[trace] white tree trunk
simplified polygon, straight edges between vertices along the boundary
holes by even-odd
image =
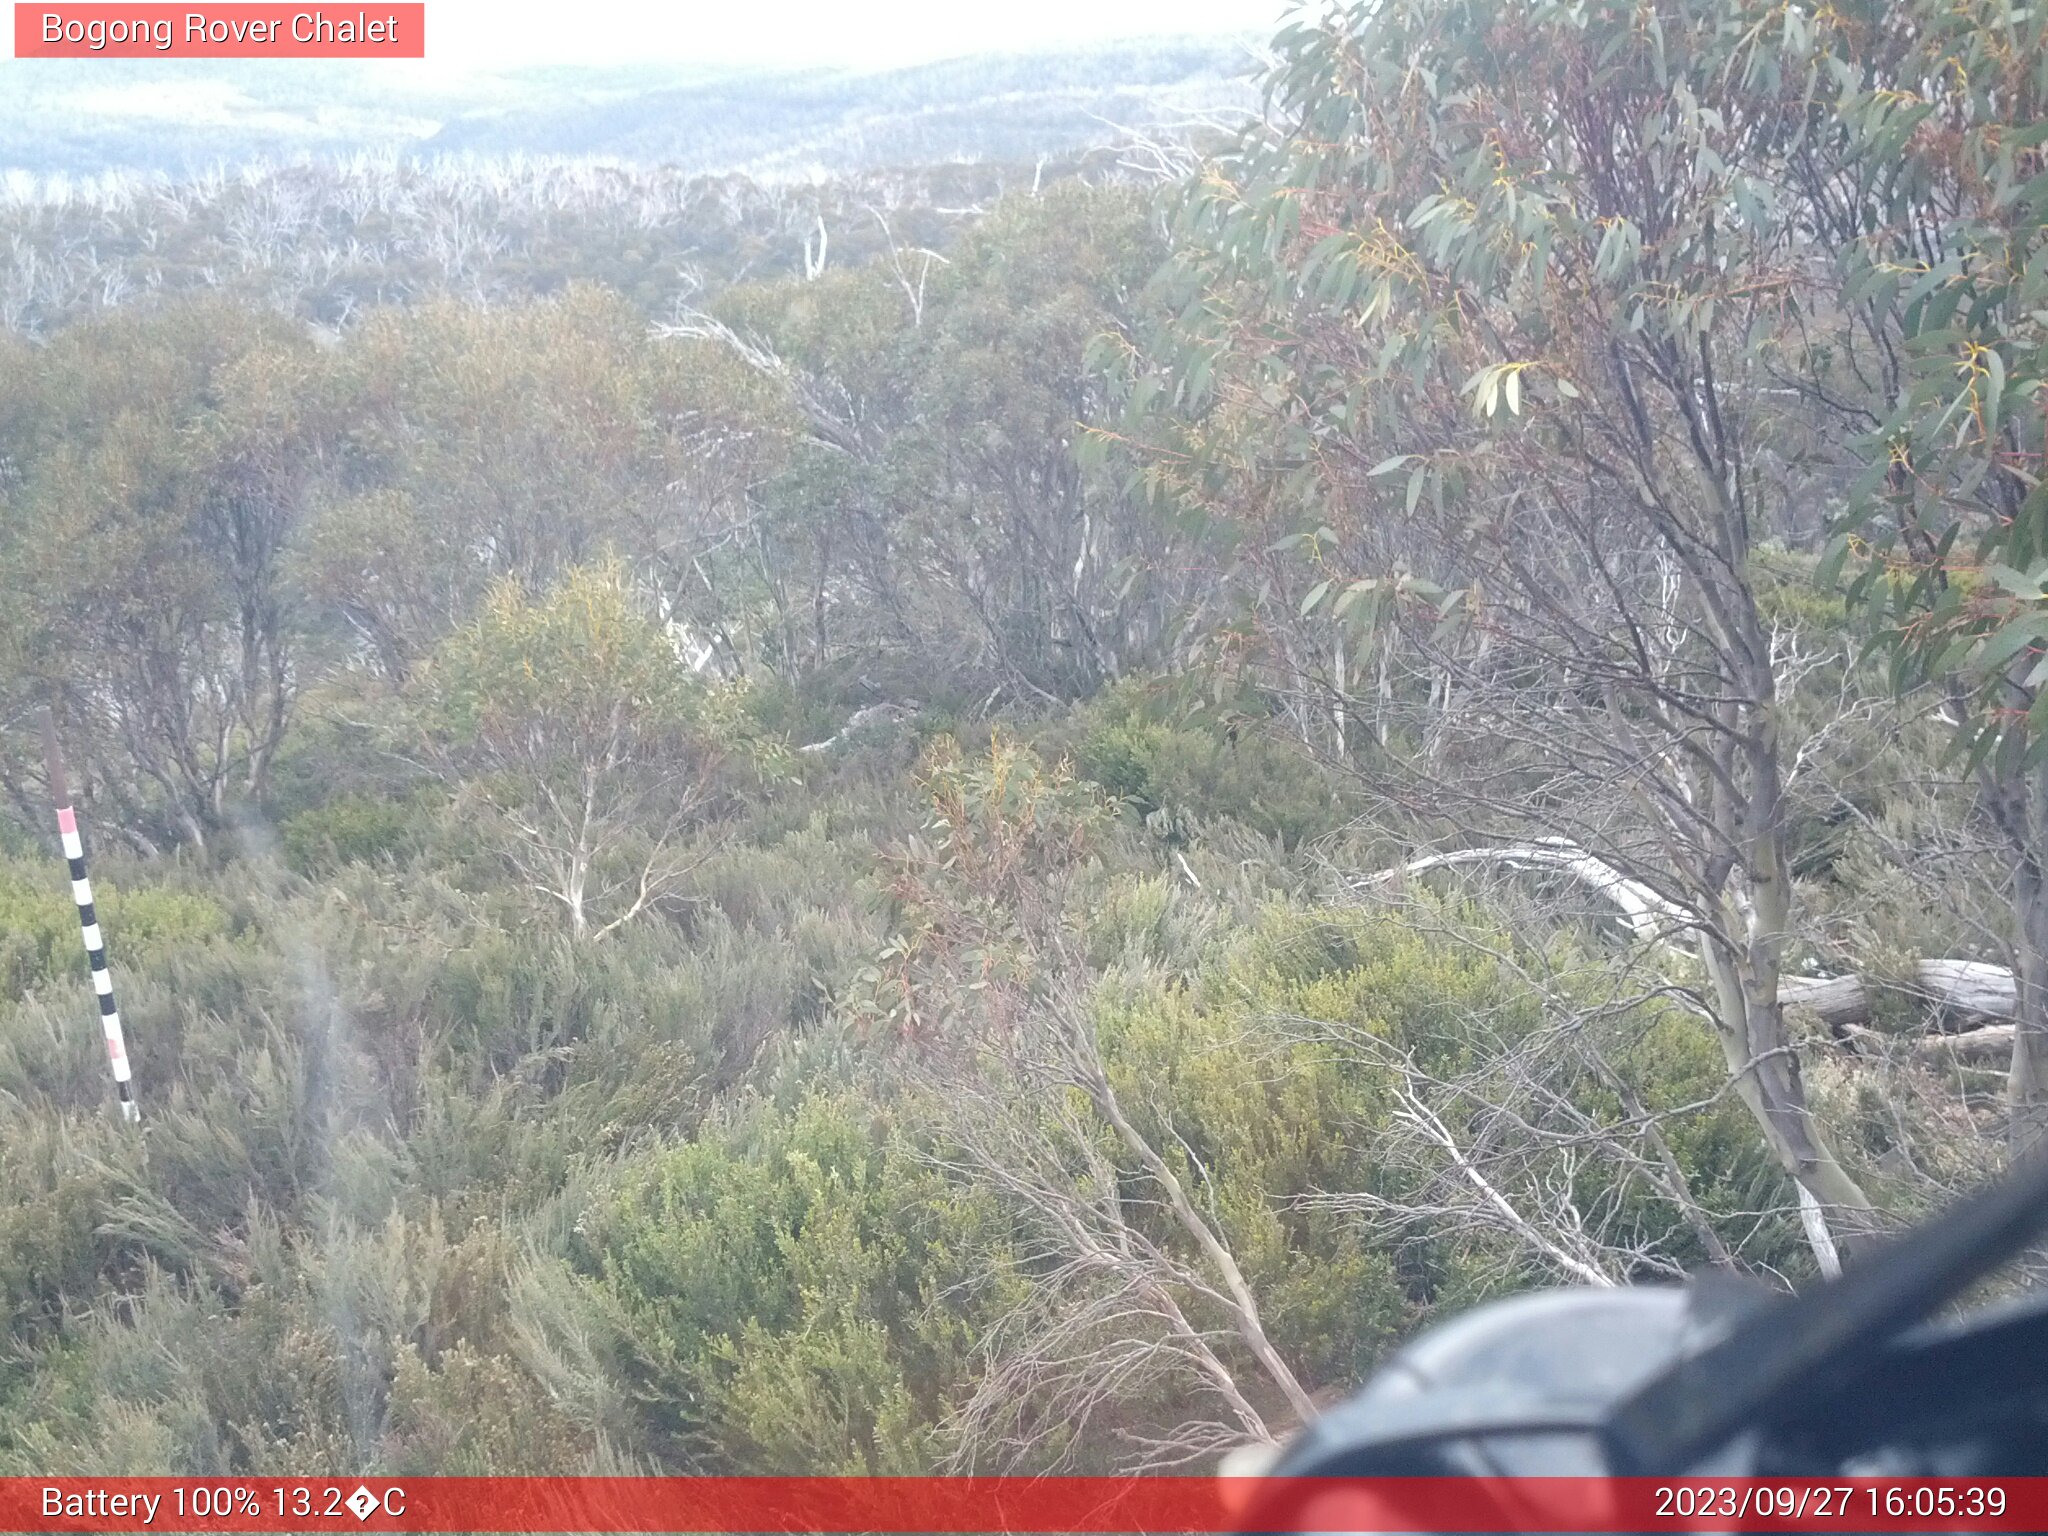
[[[1398,868],[1368,877],[1365,883],[1375,885],[1441,868],[1488,864],[1528,869],[1552,869],[1562,872],[1614,906],[1624,924],[1635,937],[1649,941],[1665,941],[1690,921],[1686,913],[1643,883],[1630,878],[1565,839],[1544,838],[1517,845],[1462,850],[1419,857]]]

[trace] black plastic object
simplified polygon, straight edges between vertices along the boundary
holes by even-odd
[[[1246,1528],[1287,1530],[1290,1479],[1334,1477],[1557,1476],[1949,1471],[2024,1475],[2048,1474],[2048,1298],[2031,1297],[1940,1325],[1927,1320],[2048,1227],[2048,1158],[1957,1204],[1938,1219],[1870,1254],[1838,1280],[1783,1299],[1738,1283],[1706,1279],[1689,1286],[1567,1290],[1538,1293],[1477,1308],[1400,1350],[1361,1392],[1305,1429],[1280,1457]]]
[[[1699,1336],[1686,1288],[1645,1288],[1551,1290],[1484,1305],[1424,1335],[1393,1356],[1362,1391],[1306,1428],[1272,1471],[1274,1476],[1600,1475],[1607,1469],[1601,1433],[1615,1407],[1676,1359]]]
[[[2048,1224],[2048,1158],[2040,1158],[2014,1175],[1960,1202],[1928,1224],[1846,1271],[1841,1278],[1763,1311],[1710,1347],[1677,1361],[1618,1407],[1604,1433],[1616,1472],[1649,1474],[1681,1471],[1743,1429],[1781,1425],[1856,1391],[1861,1376],[1879,1366],[1886,1345],[2017,1253]]]

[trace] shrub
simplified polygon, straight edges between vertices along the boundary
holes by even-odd
[[[1204,823],[1222,819],[1237,821],[1292,848],[1335,828],[1344,820],[1343,803],[1330,776],[1296,747],[1253,719],[1233,716],[1227,720],[1210,711],[1173,711],[1170,700],[1129,685],[1111,692],[1079,713],[1083,728],[1073,748],[1076,768],[1111,796],[1130,805],[1157,833],[1178,844],[1190,842]]]
[[[60,976],[83,977],[88,969],[64,866],[53,857],[46,861],[16,860],[0,862],[0,993],[20,993]],[[137,962],[196,946],[230,931],[229,913],[220,903],[202,892],[170,885],[130,885],[125,879],[94,875],[95,908],[108,936],[109,950],[123,962]]]
[[[419,790],[397,798],[367,794],[344,794],[295,814],[282,824],[280,840],[283,859],[292,872],[308,877],[322,877],[349,863],[368,863],[396,856],[419,846],[423,838],[423,822],[431,812],[433,799]]]
[[[661,1409],[660,1453],[669,1463],[762,1473],[901,1472],[929,1469],[948,1399],[966,1380],[989,1259],[985,1202],[947,1186],[884,1115],[850,1094],[813,1096],[786,1113],[759,1103],[742,1107],[692,1144],[657,1154],[625,1173],[618,1190],[584,1218],[586,1267],[625,1325],[640,1391]]]

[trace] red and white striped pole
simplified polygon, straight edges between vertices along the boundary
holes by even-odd
[[[98,924],[82,845],[62,763],[52,713],[45,708],[42,721],[47,774],[80,922],[122,1117],[129,1122],[139,1121],[139,1108],[132,1095],[130,1065],[107,962],[103,935]]]

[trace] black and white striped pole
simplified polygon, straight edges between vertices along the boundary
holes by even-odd
[[[75,812],[71,804],[51,711],[44,709],[42,722],[47,774],[78,913],[122,1117],[129,1122],[139,1121],[139,1108],[132,1094],[130,1065],[107,962],[104,941],[97,919]]]

